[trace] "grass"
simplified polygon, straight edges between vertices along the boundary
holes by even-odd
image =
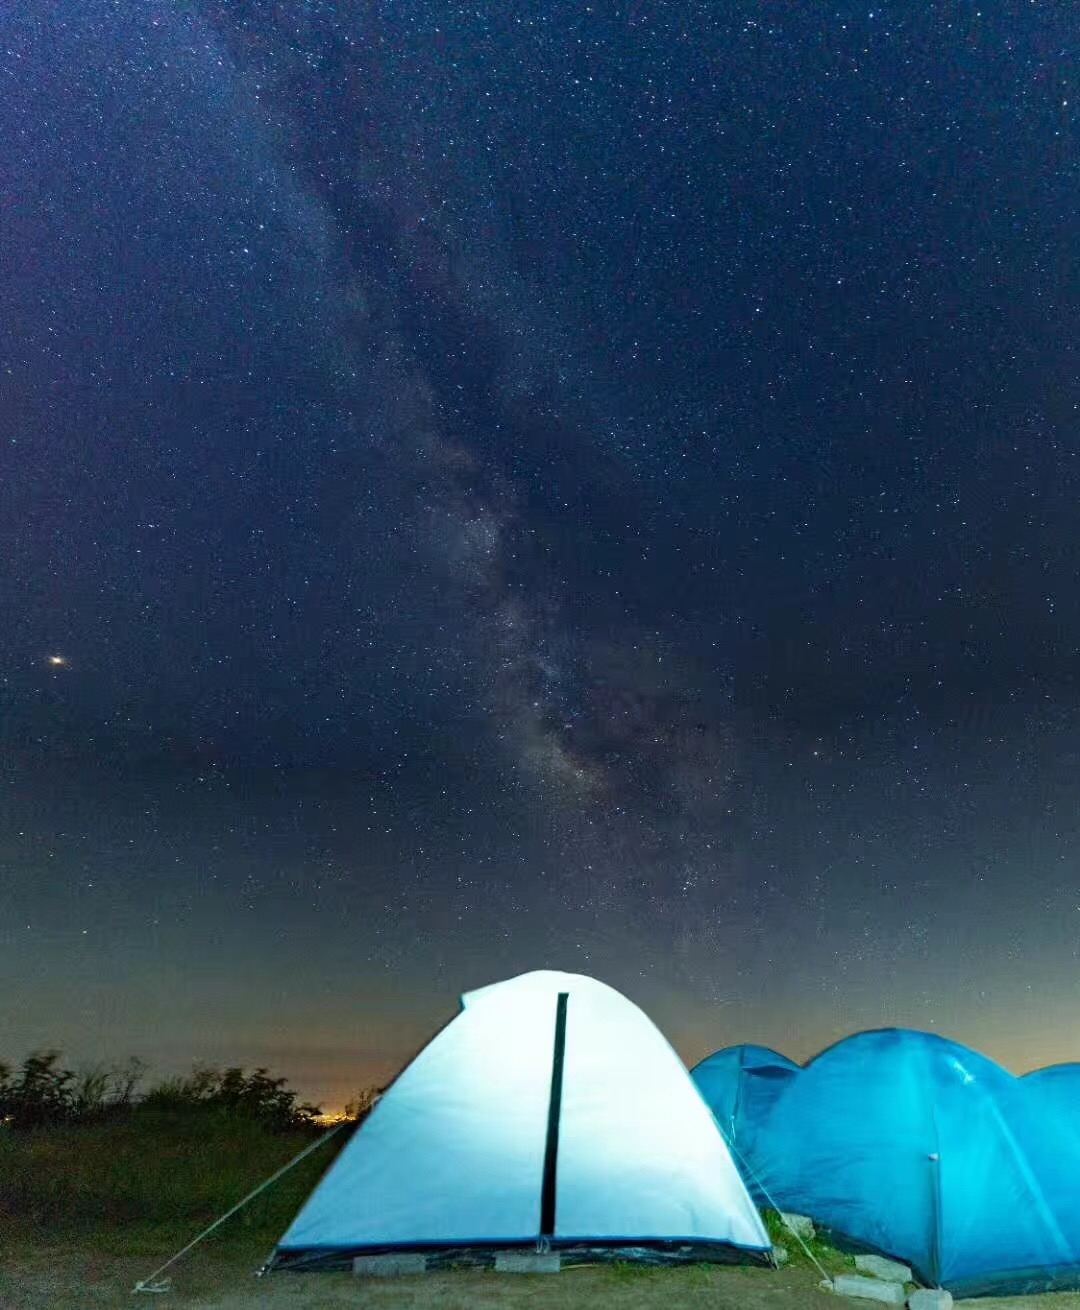
[[[819,1265],[830,1278],[841,1273],[854,1272],[854,1258],[830,1245],[822,1235],[816,1232],[814,1237],[800,1241],[782,1221],[777,1211],[769,1210],[763,1213],[767,1231],[774,1246],[783,1247],[788,1253],[791,1267],[818,1270]]]
[[[125,1117],[92,1125],[69,1125],[17,1132],[0,1130],[0,1217],[28,1238],[85,1235],[96,1231],[104,1243],[116,1238],[127,1250],[140,1234],[189,1233],[211,1222],[314,1140],[308,1132],[273,1133],[253,1122],[202,1111],[164,1112],[136,1109]],[[235,1217],[235,1226],[242,1229],[284,1228],[344,1140],[336,1141],[317,1151]]]

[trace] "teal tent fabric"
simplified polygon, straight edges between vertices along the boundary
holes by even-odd
[[[744,1044],[723,1049],[701,1061],[691,1072],[691,1076],[729,1141],[737,1141],[741,1124],[752,1127],[766,1107],[800,1066],[783,1055],[766,1047],[750,1044]]]
[[[1061,1115],[1076,1133],[1080,1135],[1080,1063],[1065,1063],[1047,1067],[1028,1074],[1022,1080],[1032,1093],[1043,1101],[1053,1113]]]
[[[782,1054],[763,1046],[744,1044],[725,1048],[704,1059],[691,1072],[691,1077],[713,1114],[732,1151],[733,1156],[753,1199],[759,1207],[768,1204],[747,1164],[754,1154],[754,1138],[775,1100],[801,1067]]]
[[[782,1209],[804,1213],[860,1245],[906,1260],[928,1284],[944,1286],[957,1295],[1036,1291],[1080,1284],[1080,1140],[1062,1112],[1031,1080],[1017,1078],[984,1056],[936,1035],[891,1029],[855,1035],[826,1050],[801,1070],[788,1073],[775,1097],[744,1098],[736,1115],[738,1149],[752,1171],[749,1180]]]

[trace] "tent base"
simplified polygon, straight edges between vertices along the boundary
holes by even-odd
[[[385,1247],[278,1249],[265,1267],[265,1272],[351,1271],[357,1258],[408,1254],[424,1256],[424,1268],[414,1265],[416,1273],[461,1268],[494,1269],[497,1255],[508,1253],[535,1255],[537,1246],[518,1243],[473,1244],[449,1247],[437,1244]],[[559,1255],[562,1268],[580,1264],[631,1263],[656,1266],[698,1263],[771,1265],[770,1251],[737,1247],[725,1243],[658,1241],[645,1239],[616,1242],[599,1240],[578,1242],[553,1240],[549,1244],[550,1251]]]
[[[914,1259],[901,1253],[887,1250],[849,1235],[814,1219],[818,1233],[831,1246],[846,1254],[873,1253],[908,1264],[917,1282],[928,1288],[939,1286],[951,1292],[955,1300],[1005,1296],[1021,1296],[1080,1290],[1080,1263],[1011,1270],[1006,1269],[965,1276],[953,1276],[948,1269],[944,1270],[939,1282]]]
[[[955,1278],[943,1274],[941,1286],[951,1291],[956,1300],[995,1296],[1024,1296],[1047,1293],[1080,1290],[1080,1264],[1005,1271]]]

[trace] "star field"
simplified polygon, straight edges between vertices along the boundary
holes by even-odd
[[[688,1057],[748,1039],[803,1057],[853,1029],[897,1022],[944,1032],[1018,1069],[1078,1056],[1080,828],[1074,814],[1080,714],[1077,164],[1072,15],[1056,4],[833,6],[829,11],[636,0],[511,6],[160,4],[134,15],[107,0],[34,0],[0,19],[0,771],[0,1057],[58,1044],[73,1058],[140,1056],[170,1072],[198,1059],[268,1064],[311,1095],[337,1101],[394,1071],[471,987],[537,966],[592,971],[641,1002]]]

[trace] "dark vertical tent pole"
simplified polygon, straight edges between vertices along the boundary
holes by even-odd
[[[557,1160],[564,1065],[568,993],[559,993],[557,1003],[556,1020],[548,1120],[542,1182],[540,1238],[552,1238],[555,1232]]]
[[[930,1251],[930,1277],[935,1287],[940,1287],[942,1249],[941,1232],[942,1223],[941,1204],[941,1180],[940,1157],[939,1153],[934,1153],[928,1158],[931,1172],[930,1185],[931,1192],[932,1236]]]
[[[942,1193],[940,1132],[936,1107],[931,1105],[931,1126],[933,1137],[933,1145],[937,1148],[928,1155],[930,1174],[929,1180],[930,1190],[930,1207],[932,1227],[930,1250],[930,1277],[935,1287],[940,1287],[941,1268],[943,1251],[942,1240]]]

